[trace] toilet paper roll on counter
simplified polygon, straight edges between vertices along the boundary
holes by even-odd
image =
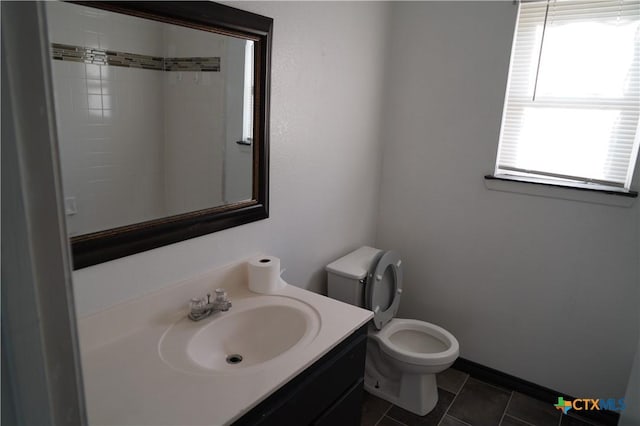
[[[248,282],[249,290],[257,293],[266,294],[273,294],[285,287],[285,283],[280,279],[280,259],[273,256],[261,256],[248,261]]]

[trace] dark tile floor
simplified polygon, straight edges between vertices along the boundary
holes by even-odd
[[[521,426],[599,426],[574,417],[564,415],[551,404],[537,400],[514,391],[489,384],[476,379],[463,372],[451,368],[437,375],[439,400],[435,408],[425,416],[416,415],[379,398],[365,392],[363,407],[361,426]]]

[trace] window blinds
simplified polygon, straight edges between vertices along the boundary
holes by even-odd
[[[495,174],[546,177],[629,188],[639,144],[640,86],[640,1],[618,0],[549,0],[521,2],[511,58],[509,77]]]

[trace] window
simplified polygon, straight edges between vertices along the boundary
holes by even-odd
[[[253,103],[254,89],[253,73],[254,65],[254,42],[250,40],[246,40],[245,45],[244,76],[243,99],[243,121],[242,140],[246,142],[253,142],[253,121],[254,101]]]
[[[495,171],[496,176],[515,176],[528,180],[545,179],[566,183],[577,182],[629,190],[640,141],[639,121],[640,109],[640,0],[546,0],[521,2],[513,47]]]

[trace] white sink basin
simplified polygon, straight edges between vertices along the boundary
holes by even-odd
[[[292,298],[279,296],[259,296],[232,300],[233,306],[229,311],[216,313],[204,320],[195,322],[185,318],[173,324],[162,336],[159,343],[159,353],[164,362],[176,369],[188,373],[206,375],[246,373],[265,367],[267,363],[275,362],[312,341],[316,336],[320,328],[320,317],[316,310],[307,304]]]

